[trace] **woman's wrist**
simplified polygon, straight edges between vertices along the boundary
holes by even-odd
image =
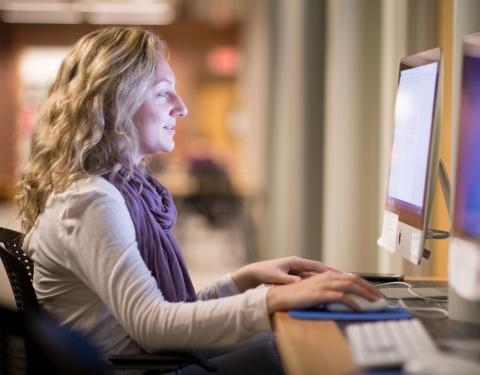
[[[281,295],[280,290],[281,286],[272,286],[267,293],[267,309],[269,314],[271,315],[280,310],[282,310],[282,302],[280,297]]]
[[[243,292],[249,289],[256,287],[257,285],[255,278],[248,265],[243,267],[232,273],[232,278],[240,292]]]

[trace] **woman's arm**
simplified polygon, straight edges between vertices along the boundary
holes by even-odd
[[[326,301],[345,298],[346,293],[354,293],[373,300],[376,296],[373,287],[356,276],[337,272],[326,272],[295,283],[269,288],[256,288],[235,296],[191,303],[171,303],[165,300],[138,251],[133,223],[121,195],[94,192],[87,194],[71,194],[62,221],[60,235],[67,251],[66,267],[70,269],[101,301],[130,336],[147,351],[171,349],[205,348],[232,344],[263,330],[270,330],[269,318],[274,312],[291,308],[312,306]],[[355,307],[346,298],[345,302]]]
[[[232,277],[232,274],[226,274],[212,285],[206,287],[202,290],[196,293],[199,300],[206,300],[226,297],[235,295],[240,293],[238,288]]]
[[[302,258],[295,256],[291,256],[272,260],[252,263],[240,268],[231,275],[240,292],[253,288],[261,284],[290,284],[320,273],[327,271],[340,272],[317,261]]]
[[[71,195],[69,205],[62,220],[61,236],[67,250],[66,266],[96,295],[130,336],[147,351],[174,349],[202,348],[228,345],[239,341],[263,330],[269,330],[270,326],[266,295],[269,290],[265,288],[249,291],[240,295],[219,299],[189,303],[171,303],[165,300],[139,253],[137,246],[134,227],[122,198],[102,193]]]

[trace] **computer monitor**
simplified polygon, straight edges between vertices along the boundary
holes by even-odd
[[[390,161],[387,194],[384,211],[382,232],[377,244],[391,253],[397,253],[415,264],[419,264],[424,253],[424,242],[427,237],[429,220],[438,165],[438,142],[440,130],[439,99],[440,76],[442,53],[440,47],[401,58],[398,85],[396,94],[394,120],[393,143]]]
[[[462,79],[458,133],[454,203],[454,211],[449,251],[449,315],[452,319],[480,323],[480,33],[466,35],[463,42],[463,50]]]

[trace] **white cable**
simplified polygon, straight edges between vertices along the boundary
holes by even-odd
[[[435,319],[441,319],[448,318],[448,313],[445,309],[437,307],[412,307],[407,305],[402,298],[398,299],[400,305],[407,309],[411,311],[416,315],[422,318]],[[391,282],[379,284],[375,285],[376,288],[394,284],[399,285],[403,285],[407,286],[407,289],[409,293],[418,298],[423,300],[437,302],[445,302],[445,299],[438,299],[426,297],[420,295],[416,293],[412,290],[413,286],[406,282],[396,281],[398,282]],[[431,312],[433,311],[437,312],[442,313],[442,318],[435,318],[425,314],[418,314],[419,311],[427,311]]]
[[[426,297],[416,293],[413,290],[414,287],[410,284],[406,282],[396,281],[398,282],[391,282],[380,284],[375,285],[375,287],[382,287],[387,285],[398,284],[404,285],[407,286],[407,289],[409,293],[418,298],[424,300],[435,302],[446,302],[446,298],[436,298]]]
[[[448,312],[444,309],[436,307],[413,307],[409,306],[405,303],[403,299],[399,299],[399,304],[410,311],[411,311],[417,316],[421,318],[430,319],[444,319],[449,317]],[[418,313],[419,311],[432,312],[432,311],[441,313],[443,315],[440,317],[436,318],[426,314],[420,314]]]
[[[378,287],[382,287],[388,285],[397,284],[406,285],[407,287],[411,287],[411,285],[406,282],[400,281],[392,281],[394,282],[390,282],[379,284],[373,285],[378,288]]]

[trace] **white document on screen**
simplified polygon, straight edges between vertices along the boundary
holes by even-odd
[[[387,210],[384,210],[383,224],[382,229],[382,234],[376,243],[380,246],[393,253],[395,250],[397,234],[398,231],[399,217],[398,215]]]
[[[397,199],[419,207],[423,206],[426,179],[428,168],[429,149],[431,137],[432,116],[434,112],[434,107],[437,77],[437,62],[402,71],[400,77],[395,106],[395,122],[393,143],[388,188],[388,197]]]
[[[469,300],[480,301],[480,247],[468,241],[455,237],[450,239],[449,254],[449,268],[448,272],[449,276],[449,283],[460,296]]]

